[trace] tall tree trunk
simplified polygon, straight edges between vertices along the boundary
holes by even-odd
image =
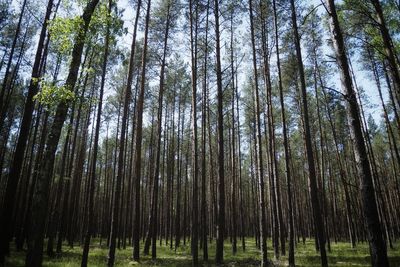
[[[243,191],[245,191],[244,187],[242,171],[241,143],[240,119],[239,104],[239,95],[238,86],[235,87],[236,109],[236,114],[238,142],[238,154],[239,182],[239,186],[240,218],[241,223],[240,224],[241,240],[242,246],[242,250],[245,251],[246,247],[246,243],[245,239],[246,233],[245,216],[244,205],[244,200]],[[238,75],[236,75],[236,84],[238,84]]]
[[[171,2],[168,2],[166,14],[167,17],[164,35],[163,50],[163,54],[161,63],[160,74],[159,91],[158,102],[157,125],[157,132],[156,134],[157,138],[155,150],[156,150],[156,157],[155,164],[154,173],[149,175],[153,175],[153,190],[151,198],[151,202],[149,224],[148,237],[146,238],[151,238],[152,250],[152,259],[156,259],[157,226],[158,219],[157,215],[158,211],[158,190],[160,167],[161,142],[162,128],[162,117],[164,88],[165,78],[166,57],[167,55],[168,41],[170,25],[170,14]],[[145,247],[145,255],[148,254],[148,248]]]
[[[208,232],[207,217],[208,219],[207,212],[206,186],[206,179],[207,175],[206,162],[207,159],[206,154],[206,148],[207,142],[206,138],[207,132],[207,128],[206,124],[207,114],[206,114],[208,94],[207,93],[208,85],[207,81],[208,73],[207,74],[208,68],[207,69],[208,59],[208,36],[209,14],[209,10],[210,0],[207,1],[206,18],[206,29],[205,38],[204,63],[203,77],[202,88],[203,86],[202,95],[202,127],[202,140],[201,138],[202,146],[202,154],[201,179],[202,183],[201,202],[201,217],[202,235],[203,257],[203,261],[208,261],[208,243],[207,238]]]
[[[318,193],[316,171],[312,146],[310,125],[309,124],[309,115],[304,68],[302,60],[300,37],[298,32],[296,10],[294,0],[291,0],[291,6],[293,30],[296,51],[297,63],[299,71],[300,85],[302,105],[305,146],[307,158],[309,177],[309,184],[313,217],[314,221],[316,234],[318,241],[321,259],[321,264],[323,267],[328,266],[325,244],[325,233],[324,224],[321,212],[320,202],[318,197]]]
[[[118,162],[116,168],[117,168],[117,172],[115,184],[113,201],[112,207],[111,230],[109,240],[109,248],[107,266],[114,266],[116,243],[116,238],[118,233],[119,217],[120,213],[119,211],[120,207],[121,195],[121,185],[123,177],[124,161],[124,154],[126,133],[129,107],[131,100],[132,83],[134,70],[134,65],[136,42],[136,36],[137,28],[141,5],[141,0],[139,0],[137,6],[135,21],[134,25],[132,41],[131,48],[131,52],[128,71],[127,84],[124,93],[124,98],[122,115],[120,135],[119,141]]]
[[[285,170],[287,189],[288,220],[289,226],[289,254],[288,259],[290,267],[295,267],[294,248],[294,233],[293,210],[292,181],[290,166],[290,162],[289,143],[287,130],[285,110],[281,72],[279,45],[278,21],[277,14],[276,6],[276,2],[277,1],[273,0],[274,25],[275,43],[276,55],[277,59],[278,77],[278,82],[280,102],[282,124],[283,140],[285,160]]]
[[[7,181],[3,205],[0,218],[0,264],[4,264],[4,257],[9,254],[9,245],[11,229],[12,217],[18,183],[20,179],[21,170],[27,142],[29,135],[34,105],[33,97],[37,94],[39,85],[40,65],[42,60],[42,55],[47,29],[47,21],[49,20],[53,5],[53,0],[49,0],[46,11],[43,24],[41,30],[34,62],[27,96],[25,102],[24,110],[16,146],[14,153],[14,157],[12,161],[9,175]],[[20,27],[21,15],[18,27]],[[3,84],[3,89],[5,89]]]
[[[6,103],[3,98],[9,92],[10,88],[11,81],[9,76],[11,71],[11,76],[13,73],[11,70],[12,62],[13,62],[14,53],[17,43],[21,29],[22,20],[24,16],[27,0],[24,0],[22,4],[21,10],[19,16],[18,22],[16,28],[8,59],[5,71],[1,89],[0,96],[0,116],[3,117],[3,113],[5,114],[7,109],[3,109]],[[1,122],[0,127],[1,129],[3,126],[3,122]],[[46,23],[41,27],[47,27]],[[4,52],[5,56],[6,52]]]
[[[38,147],[34,144],[40,140],[37,138],[41,120],[42,114],[44,113],[42,107],[39,106],[36,115],[33,136],[31,140],[31,148],[30,155],[25,178],[25,183],[26,185],[23,193],[22,194],[21,205],[19,208],[20,217],[19,218],[19,224],[16,228],[15,235],[16,250],[21,252],[25,239],[23,235],[25,223],[26,213],[26,208],[28,204],[27,202],[29,193],[29,186],[32,181],[31,176],[32,178],[32,169],[34,165],[35,154],[34,153]]]
[[[399,65],[398,67],[399,62],[396,54],[394,45],[388,29],[386,23],[383,12],[382,7],[379,0],[370,0],[375,9],[377,20],[379,24],[379,29],[382,37],[384,49],[386,55],[385,55],[389,64],[389,68],[393,81],[395,85],[395,89],[397,97],[398,105],[400,105],[400,78]]]
[[[367,225],[371,256],[371,262],[374,267],[382,267],[389,266],[387,255],[386,245],[383,238],[383,235],[379,220],[378,211],[374,191],[373,180],[366,148],[363,138],[362,127],[360,119],[359,107],[357,101],[356,94],[354,90],[349,68],[345,45],[336,11],[334,0],[327,0],[326,3],[330,19],[329,23],[338,66],[340,70],[342,87],[346,101],[346,109],[350,128],[350,132],[354,147],[354,154],[356,161],[357,173],[361,181],[361,194],[365,220]]]
[[[67,227],[69,227],[70,215],[69,217],[70,212],[69,208],[70,194],[72,194],[72,188],[74,188],[75,182],[75,178],[71,183],[70,181],[72,177],[72,171],[74,162],[75,150],[77,146],[77,137],[80,120],[82,105],[82,101],[86,86],[84,86],[81,93],[80,99],[80,103],[76,117],[76,121],[71,144],[68,148],[69,152],[68,163],[66,170],[66,176],[69,179],[65,179],[65,183],[64,187],[66,188],[63,198],[64,198],[62,202],[59,207],[61,212],[60,217],[58,228],[59,229],[56,248],[56,253],[61,253],[62,249],[62,242],[67,232]],[[69,130],[67,132],[66,141],[70,138],[73,129],[75,116],[75,109],[77,102],[74,102],[72,106],[71,111],[69,126]],[[89,55],[90,46],[87,46],[82,67],[86,66],[86,62]],[[91,59],[89,59],[88,65],[91,66]],[[80,77],[82,77],[83,73],[81,68]]]
[[[89,177],[89,191],[88,210],[87,214],[88,222],[87,228],[84,239],[84,244],[82,257],[81,264],[82,267],[86,267],[87,265],[91,236],[94,231],[94,202],[95,186],[97,178],[96,171],[97,161],[98,147],[100,131],[104,89],[109,51],[110,28],[111,10],[113,4],[112,0],[109,0],[108,2],[107,25],[104,48],[104,52],[102,66],[102,72],[97,112],[95,134],[94,138],[92,159],[90,172],[88,173]]]
[[[42,265],[44,233],[45,223],[47,213],[49,189],[53,171],[56,151],[61,134],[61,130],[67,115],[68,105],[65,101],[57,105],[56,113],[46,142],[46,148],[44,153],[45,163],[41,166],[35,189],[35,193],[32,205],[32,217],[28,245],[28,250],[26,258],[25,265],[34,267]],[[95,8],[100,0],[91,0],[86,6],[82,16],[83,24],[75,40],[72,55],[68,76],[65,85],[68,90],[73,91],[77,78],[80,65],[84,42],[91,18]]]
[[[258,169],[257,174],[258,179],[259,195],[259,213],[260,211],[259,220],[259,238],[260,238],[259,242],[261,250],[261,266],[264,267],[269,265],[267,255],[267,250],[266,239],[267,235],[266,222],[266,218],[264,188],[264,179],[263,156],[262,147],[261,126],[260,111],[259,88],[258,83],[257,62],[255,40],[254,20],[253,9],[253,0],[249,0],[250,29],[251,33],[252,53],[253,58],[252,60],[253,64],[254,78],[254,93],[255,115],[255,129],[254,133],[255,145],[256,165]]]
[[[218,193],[219,197],[218,202],[217,237],[216,252],[216,264],[222,264],[223,262],[224,247],[225,217],[225,188],[224,165],[224,154],[223,113],[223,98],[222,77],[221,60],[220,43],[219,6],[219,0],[215,0],[214,3],[215,27],[216,49],[216,66],[217,88],[217,102],[218,140]]]
[[[262,25],[261,29],[262,47],[263,70],[265,85],[265,92],[267,100],[267,122],[264,126],[268,126],[268,148],[268,152],[270,164],[271,190],[271,194],[274,218],[274,233],[273,238],[275,257],[279,259],[279,250],[281,249],[283,256],[285,253],[285,241],[283,219],[281,204],[281,198],[277,162],[275,134],[275,127],[272,100],[272,87],[271,83],[269,58],[268,35],[268,31],[266,21],[265,9],[262,3],[260,3],[261,15],[261,21]],[[278,247],[280,243],[281,247]]]
[[[182,184],[183,162],[183,151],[184,151],[182,143],[183,137],[184,131],[185,119],[185,107],[181,114],[181,107],[184,102],[185,98],[182,99],[182,95],[181,94],[179,99],[178,118],[178,124],[179,126],[180,117],[182,117],[182,121],[180,131],[178,127],[178,158],[177,158],[179,166],[178,170],[177,185],[176,209],[175,240],[175,252],[180,245],[181,233],[181,190]]]
[[[191,107],[192,115],[192,169],[193,174],[192,195],[192,231],[191,246],[193,261],[192,265],[197,267],[198,263],[198,241],[199,237],[198,224],[198,215],[199,211],[198,206],[198,162],[198,147],[197,116],[197,52],[198,54],[197,45],[198,21],[198,2],[190,0],[189,5],[190,11],[190,38],[191,60],[192,104],[192,109]]]
[[[368,49],[367,51],[375,81],[378,91],[380,100],[383,110],[383,114],[387,131],[388,139],[392,141],[388,143],[392,146],[391,144],[393,144],[393,148],[395,157],[398,165],[400,168],[400,155],[396,140],[389,117],[387,108],[385,103],[383,97],[380,80],[379,77],[378,67],[374,57],[371,50],[367,48]]]
[[[232,186],[231,209],[231,214],[232,230],[231,234],[232,242],[232,252],[235,256],[237,252],[237,230],[236,197],[236,193],[237,185],[236,187],[237,173],[237,168],[236,164],[237,160],[236,154],[235,123],[236,118],[235,115],[235,94],[237,85],[235,79],[236,73],[235,75],[234,61],[235,63],[234,52],[234,36],[233,19],[234,7],[231,7],[230,14],[230,60],[231,82],[232,86],[231,113],[232,132],[231,146],[231,172]]]
[[[146,83],[146,64],[147,56],[148,34],[150,15],[151,0],[148,0],[146,12],[145,26],[144,41],[143,46],[142,61],[141,72],[140,89],[137,102],[136,115],[137,115],[136,128],[136,143],[135,160],[134,164],[135,168],[135,216],[134,220],[133,241],[133,260],[139,260],[140,244],[139,245],[140,237],[140,213],[141,209],[140,204],[140,190],[142,158],[142,143],[143,121],[143,115],[144,95]]]

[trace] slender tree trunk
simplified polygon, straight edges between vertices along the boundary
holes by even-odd
[[[238,158],[239,180],[239,190],[240,212],[240,221],[241,221],[240,225],[242,249],[244,252],[246,248],[246,243],[245,239],[246,233],[245,216],[244,205],[244,195],[243,197],[244,186],[242,174],[242,168],[241,147],[241,139],[240,122],[239,101],[239,97],[238,86],[235,87],[236,107],[236,114],[238,142]],[[238,77],[236,74],[236,79],[237,81]],[[238,82],[235,83],[238,84]]]
[[[69,143],[69,134],[67,134],[67,137],[64,144],[61,162],[61,169],[58,182],[57,185],[56,193],[56,197],[53,210],[50,214],[49,218],[47,234],[48,238],[47,247],[47,254],[50,258],[54,257],[54,238],[56,230],[58,220],[59,204],[60,203],[63,190],[65,169]]]
[[[202,88],[203,86],[202,95],[202,133],[202,140],[201,138],[202,146],[202,154],[201,179],[202,183],[201,202],[202,200],[201,209],[201,217],[202,235],[203,257],[203,261],[208,261],[208,243],[207,238],[208,232],[207,217],[208,219],[207,212],[206,186],[206,179],[207,175],[206,162],[207,159],[206,154],[206,148],[207,142],[206,138],[207,132],[206,122],[207,116],[206,112],[207,106],[207,90],[208,84],[207,79],[208,75],[207,70],[208,72],[207,64],[208,66],[208,34],[209,16],[209,12],[210,0],[207,1],[206,18],[205,47],[204,54],[204,66]]]
[[[6,111],[3,107],[7,104],[6,103],[3,99],[10,89],[10,84],[11,84],[9,75],[10,75],[11,68],[13,60],[14,55],[14,51],[16,47],[19,36],[21,30],[21,26],[23,17],[24,17],[27,0],[24,0],[22,4],[21,10],[19,16],[18,22],[16,28],[13,40],[9,54],[9,56],[6,67],[2,85],[0,93],[0,116],[3,117],[3,113],[7,112]],[[0,128],[2,128],[4,124],[0,124]],[[43,27],[47,27],[46,22],[43,26]],[[4,55],[6,54],[5,52]]]
[[[282,124],[283,140],[285,160],[285,170],[287,189],[288,220],[289,226],[289,254],[288,259],[290,267],[295,267],[294,248],[294,236],[293,207],[292,184],[292,178],[290,168],[290,161],[289,144],[286,121],[285,109],[281,71],[279,45],[278,21],[277,14],[276,6],[276,2],[277,1],[273,0],[274,25],[275,37],[275,46],[277,59],[278,77],[278,82],[280,102]]]
[[[192,265],[197,267],[198,263],[198,241],[199,237],[198,228],[198,222],[199,220],[198,215],[199,211],[198,206],[198,167],[198,147],[197,116],[197,51],[198,53],[197,46],[198,18],[198,2],[190,0],[189,4],[190,12],[189,16],[190,22],[190,38],[191,60],[192,104],[192,164],[193,180],[192,185],[193,189],[192,194],[192,228],[191,249],[193,260]]]
[[[112,211],[111,227],[108,257],[107,266],[113,266],[115,259],[116,239],[118,234],[118,229],[120,213],[121,189],[121,185],[123,177],[124,161],[124,153],[126,133],[127,124],[128,116],[128,112],[131,99],[132,84],[134,69],[134,62],[136,43],[136,34],[141,4],[140,0],[138,2],[136,15],[135,19],[133,35],[132,39],[131,52],[129,64],[127,83],[124,93],[124,99],[119,142],[118,162],[117,169],[117,174],[115,183]],[[138,210],[135,212],[138,213]]]
[[[221,60],[220,43],[219,6],[219,0],[215,0],[214,3],[215,27],[216,49],[216,65],[217,87],[217,97],[218,137],[218,193],[219,197],[218,202],[217,238],[216,251],[216,264],[222,264],[223,262],[224,251],[225,219],[225,187],[224,164],[224,154],[223,113],[223,98],[222,77]]]
[[[259,195],[259,226],[260,238],[259,242],[261,250],[261,266],[264,267],[269,265],[267,255],[267,250],[266,239],[267,235],[266,222],[266,218],[264,190],[264,178],[263,157],[262,146],[261,127],[260,110],[259,89],[258,84],[257,61],[256,54],[255,37],[253,7],[253,0],[249,0],[249,7],[250,23],[251,37],[253,62],[254,80],[254,87],[255,121],[255,138],[256,164],[258,169],[257,174],[258,179]]]
[[[185,99],[185,98],[181,99],[183,95],[181,95],[179,100],[178,117],[178,123],[180,120],[180,116],[182,116],[182,125],[178,131],[178,165],[179,163],[177,182],[177,186],[176,209],[176,217],[175,222],[176,220],[175,229],[175,252],[180,245],[181,233],[181,194],[183,166],[183,151],[184,151],[182,143],[183,143],[183,137],[180,137],[180,132],[182,135],[184,134],[185,116],[184,117],[185,112],[185,108],[183,108],[183,112],[181,114],[181,107]]]
[[[91,236],[94,231],[94,200],[95,188],[96,180],[100,178],[99,176],[97,179],[96,171],[97,161],[98,147],[100,131],[104,89],[105,83],[107,65],[109,50],[110,29],[111,9],[113,4],[112,0],[108,0],[107,26],[105,39],[104,52],[102,66],[102,72],[97,112],[95,134],[94,138],[92,160],[91,165],[91,169],[89,173],[89,191],[88,210],[87,215],[88,221],[87,230],[85,234],[83,251],[81,263],[81,267],[86,267],[87,265]]]
[[[389,266],[387,256],[386,245],[383,239],[383,235],[379,220],[378,211],[375,196],[372,176],[369,159],[368,159],[366,146],[363,139],[362,127],[359,114],[359,108],[350,73],[346,51],[340,26],[336,11],[334,0],[327,0],[326,3],[328,10],[330,19],[329,21],[337,62],[340,70],[342,86],[346,101],[346,107],[350,130],[351,137],[354,145],[354,154],[356,161],[357,173],[361,180],[361,192],[363,209],[368,231],[368,236],[370,247],[372,266],[381,267]]]
[[[389,68],[395,87],[397,97],[400,97],[400,75],[398,66],[399,62],[396,54],[393,42],[388,30],[384,16],[381,4],[380,5],[380,0],[370,0],[375,9],[377,20],[379,24],[379,29],[382,37],[384,49],[386,55],[385,55],[389,64]],[[400,105],[400,99],[396,99],[398,100],[398,105]]]
[[[388,139],[392,141],[388,143],[393,144],[393,148],[395,157],[398,165],[400,168],[400,155],[395,136],[390,122],[387,108],[383,98],[381,86],[377,65],[375,60],[372,55],[370,50],[368,48],[368,55],[371,62],[372,71],[374,76],[375,82],[377,86],[378,91],[381,104],[383,109],[383,113],[387,130]]]
[[[160,72],[159,94],[158,99],[157,129],[157,133],[156,134],[157,138],[155,150],[156,150],[156,155],[155,166],[153,175],[153,190],[151,202],[148,235],[151,239],[152,249],[152,259],[156,259],[157,226],[158,219],[157,215],[158,211],[158,190],[160,166],[161,143],[162,127],[162,117],[164,88],[165,78],[165,72],[166,60],[168,44],[169,31],[170,27],[170,12],[171,4],[172,3],[168,2],[167,11],[167,17],[164,35],[164,42],[163,53]],[[148,254],[148,248],[145,247],[145,255]]]
[[[282,254],[285,255],[285,241],[283,219],[281,203],[281,198],[279,180],[279,176],[277,164],[275,129],[274,117],[272,101],[272,87],[271,83],[269,58],[268,35],[268,31],[266,23],[265,7],[260,3],[262,27],[261,29],[262,47],[263,69],[265,85],[265,90],[267,101],[267,122],[264,126],[268,126],[268,152],[270,164],[271,191],[274,219],[274,233],[273,237],[275,257],[279,259],[279,250],[281,249]]]
[[[28,93],[25,102],[24,110],[20,128],[16,147],[14,153],[14,157],[11,166],[9,176],[7,181],[2,211],[0,218],[0,264],[4,264],[4,257],[9,254],[9,245],[11,229],[12,217],[18,183],[20,179],[21,170],[27,142],[29,135],[34,105],[33,97],[36,95],[39,86],[40,64],[42,60],[42,55],[47,28],[47,21],[49,20],[53,4],[53,0],[49,0],[46,11],[43,24],[41,30],[34,62],[32,72]],[[20,20],[18,26],[20,28]]]
[[[309,178],[309,184],[314,223],[316,228],[315,229],[320,251],[321,260],[321,264],[323,267],[328,266],[325,244],[325,233],[324,224],[321,212],[320,202],[318,196],[318,191],[316,177],[316,171],[313,152],[312,148],[311,133],[309,122],[309,116],[305,77],[304,68],[302,60],[301,47],[297,24],[296,10],[294,0],[291,0],[293,31],[296,49],[297,63],[299,71],[301,90],[301,94],[303,117],[304,135],[308,166]]]
[[[231,213],[232,231],[231,235],[232,239],[232,252],[235,256],[237,252],[237,228],[236,197],[236,193],[237,185],[236,187],[237,173],[237,168],[236,164],[237,160],[236,154],[235,123],[236,118],[235,115],[235,94],[237,85],[235,80],[234,55],[234,39],[233,18],[233,14],[235,8],[231,7],[230,14],[230,60],[231,78],[230,76],[232,86],[231,113],[232,132],[231,148],[231,172],[232,186],[231,209],[232,209]]]
[[[40,171],[35,188],[35,194],[32,205],[32,218],[28,243],[28,252],[26,258],[25,265],[34,267],[42,265],[44,233],[44,229],[48,203],[49,189],[54,166],[55,154],[61,133],[61,130],[67,114],[68,108],[67,103],[63,102],[57,106],[55,117],[49,133],[44,154],[46,160],[40,169]],[[69,72],[65,85],[68,90],[73,91],[77,79],[85,38],[93,12],[99,0],[91,0],[86,6],[82,15],[83,23],[81,30],[76,37],[73,49]]]
[[[28,204],[29,186],[32,181],[31,176],[32,178],[32,168],[34,167],[34,163],[35,155],[34,153],[38,147],[34,144],[40,140],[37,137],[40,125],[42,114],[44,113],[42,108],[43,107],[39,106],[36,113],[36,120],[34,128],[34,131],[32,139],[29,163],[28,163],[25,181],[26,184],[24,192],[22,194],[21,205],[20,210],[19,227],[16,228],[15,236],[16,250],[21,251],[23,247],[25,240],[24,235],[23,237],[26,215],[26,208]]]
[[[139,260],[140,244],[139,245],[140,238],[140,213],[141,209],[140,204],[140,190],[142,158],[142,143],[143,121],[143,113],[144,97],[146,77],[146,69],[148,34],[149,24],[150,18],[150,14],[151,0],[148,0],[146,12],[145,26],[144,41],[143,46],[142,61],[141,72],[140,89],[137,102],[136,115],[137,115],[136,128],[136,143],[135,160],[134,164],[135,168],[135,212],[134,225],[133,236],[134,234],[133,243],[133,260]]]

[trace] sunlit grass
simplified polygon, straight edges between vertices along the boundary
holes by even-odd
[[[131,257],[132,255],[132,248],[122,249],[116,249],[116,257],[115,266],[159,266],[178,267],[191,266],[190,243],[187,242],[185,246],[182,246],[175,251],[165,244],[157,246],[157,260],[152,261],[151,256],[143,256],[141,253],[141,258],[139,262],[134,262]],[[368,245],[364,243],[357,244],[356,248],[352,249],[349,243],[340,242],[331,244],[331,252],[328,253],[329,266],[370,266],[370,261]],[[259,266],[260,252],[256,247],[254,239],[246,239],[246,251],[243,251],[239,241],[236,256],[232,252],[232,247],[228,239],[225,243],[225,266]],[[79,245],[71,248],[65,245],[63,248],[63,253],[61,257],[50,258],[45,255],[43,266],[54,267],[71,267],[80,266],[82,249]],[[318,252],[315,251],[314,240],[307,240],[305,244],[301,243],[297,243],[295,256],[296,266],[312,267],[320,266],[320,260]],[[106,265],[108,249],[105,245],[100,246],[98,240],[94,240],[91,246],[88,265],[93,267]],[[6,266],[16,267],[20,266],[24,266],[25,252],[18,252],[12,251],[12,255],[7,259]],[[396,243],[394,251],[390,248],[388,252],[391,266],[400,266],[400,243]],[[278,260],[274,259],[271,243],[269,240],[268,245],[268,255],[275,266],[287,266],[287,255],[282,257]],[[215,242],[208,243],[209,251],[209,261],[203,266],[215,266],[214,262],[215,252]],[[199,256],[202,260],[202,250],[199,250]]]

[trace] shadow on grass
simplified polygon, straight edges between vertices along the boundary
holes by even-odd
[[[328,255],[328,262],[330,265],[337,266],[368,266],[368,265],[370,261],[369,257],[365,256],[364,257],[356,256],[334,256],[330,255],[329,257]],[[296,260],[296,266],[305,266],[309,267],[314,266],[321,266],[321,262],[320,257],[319,255],[308,255],[306,256],[298,257]]]
[[[192,265],[192,259],[189,246],[182,246],[176,251],[165,246],[157,246],[157,259],[152,261],[151,256],[145,256],[141,253],[141,258],[139,262],[132,261],[132,251],[131,247],[124,249],[116,249],[115,267],[124,266],[130,267],[134,266],[147,267],[153,266],[174,267],[184,267]],[[355,266],[362,267],[370,266],[370,258],[367,245],[361,245],[354,249],[348,248],[348,244],[344,243],[340,243],[334,246],[332,252],[328,254],[329,265],[333,267]],[[222,266],[228,267],[239,266],[246,266],[253,267],[260,265],[260,252],[256,247],[254,241],[250,239],[247,244],[248,245],[246,251],[238,250],[237,254],[233,255],[231,246],[227,241],[224,247],[225,255],[225,262]],[[82,248],[78,246],[71,248],[65,246],[62,255],[50,259],[44,252],[44,267],[79,267],[82,255]],[[314,244],[311,240],[304,245],[299,245],[296,249],[296,257],[295,255],[296,266],[303,267],[315,267],[320,266],[320,258],[314,248]],[[93,267],[106,266],[108,250],[106,246],[93,245],[90,249],[89,260],[88,266]],[[18,267],[25,266],[25,255],[26,251],[12,251],[11,257],[7,258],[5,266],[12,267]],[[199,255],[200,266],[215,267],[215,243],[209,245],[209,262],[202,262],[201,249]],[[400,266],[400,251],[398,248],[393,250],[388,250],[390,266]],[[273,261],[275,266],[287,266],[287,255],[282,257],[277,261]],[[270,248],[268,251],[268,258],[273,259],[273,252]]]
[[[389,257],[389,260],[390,266],[400,266],[400,256],[393,256]]]
[[[191,259],[183,259],[163,258],[159,258],[155,260],[143,260],[139,262],[138,266],[158,266],[179,267],[185,267],[193,265]],[[249,259],[242,259],[239,261],[230,261],[226,260],[223,265],[217,265],[220,266],[238,266],[242,267],[249,266],[259,266],[261,262],[255,259],[247,258]],[[214,260],[210,260],[206,262],[200,260],[200,266],[216,266],[215,262]]]
[[[349,256],[337,256],[329,255],[328,258],[328,262],[330,266],[364,266],[366,267],[371,265],[371,261],[370,256],[363,255]],[[314,267],[321,266],[321,263],[319,255],[310,255],[308,256],[304,256],[296,258],[296,266],[301,267]],[[389,259],[390,266],[400,266],[400,256],[390,256]]]

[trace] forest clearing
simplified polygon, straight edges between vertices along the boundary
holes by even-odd
[[[0,266],[263,266],[345,266],[400,267],[400,0],[34,0],[0,0]]]

